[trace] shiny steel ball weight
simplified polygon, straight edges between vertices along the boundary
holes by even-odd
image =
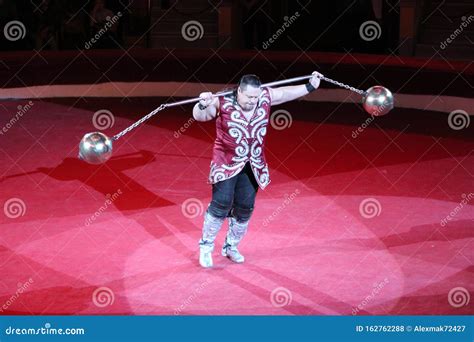
[[[113,148],[113,142],[129,132],[159,112],[166,108],[185,104],[194,103],[200,100],[199,96],[191,99],[170,103],[162,104],[154,110],[130,126],[111,138],[100,132],[94,132],[85,134],[79,144],[79,158],[90,164],[100,164],[105,162],[112,156]],[[365,91],[360,90],[340,82],[331,79],[321,75],[320,79],[357,93],[363,96],[362,104],[366,112],[373,116],[381,116],[387,114],[394,106],[394,98],[390,90],[382,86],[374,86]],[[289,79],[272,82],[261,85],[261,87],[268,87],[291,83],[309,79],[314,75],[308,75]],[[232,93],[233,90],[213,94],[216,96],[224,96]]]
[[[80,142],[79,147],[79,158],[91,164],[100,164],[106,162],[112,155],[113,148],[112,139],[100,132],[86,133]]]
[[[392,93],[387,88],[380,86],[375,86],[368,89],[364,95],[363,100],[363,106],[366,112],[373,116],[379,116],[386,115],[394,106],[394,99]]]

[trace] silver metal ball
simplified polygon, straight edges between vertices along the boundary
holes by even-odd
[[[79,158],[85,161],[90,164],[100,164],[106,162],[112,155],[113,146],[112,145],[112,139],[100,132],[86,133],[80,142],[79,147]]]
[[[391,92],[386,88],[382,86],[373,86],[367,90],[364,96],[363,101],[363,106],[367,113],[374,116],[381,116],[387,114],[394,106],[394,98]]]

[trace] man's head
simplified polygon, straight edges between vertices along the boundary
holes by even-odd
[[[260,79],[255,75],[244,75],[240,80],[238,85],[237,94],[237,101],[244,111],[250,111],[255,108],[258,102],[258,98],[261,93],[261,88],[260,90],[261,83]]]

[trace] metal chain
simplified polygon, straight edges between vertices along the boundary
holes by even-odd
[[[161,104],[160,106],[139,120],[122,131],[114,136],[113,136],[112,140],[117,140],[150,118],[167,107],[174,104]],[[328,82],[357,93],[361,95],[365,95],[366,93],[365,91],[358,89],[337,81],[331,79],[324,76],[319,77]],[[193,101],[196,99],[190,99]]]
[[[331,79],[324,76],[320,77],[320,78],[330,83],[334,84],[338,86],[349,90],[357,93],[361,95],[365,95],[366,93],[365,91],[355,88],[345,84]]]
[[[116,140],[120,138],[150,118],[167,107],[167,105],[165,104],[161,104],[160,106],[139,120],[122,131],[114,136],[113,136],[112,140]]]

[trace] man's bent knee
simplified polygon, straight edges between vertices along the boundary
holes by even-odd
[[[207,210],[214,217],[223,219],[227,217],[232,207],[232,202],[223,202],[212,200]]]
[[[237,206],[232,209],[232,216],[239,222],[245,222],[249,221],[251,216],[254,209],[253,207],[251,208],[237,207]]]

